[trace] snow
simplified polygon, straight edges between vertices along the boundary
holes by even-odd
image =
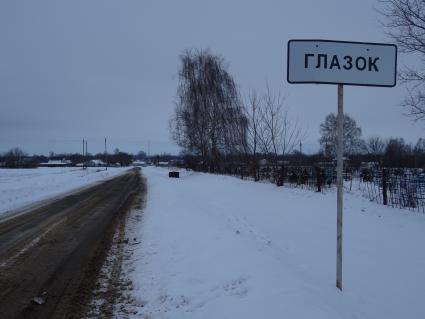
[[[127,168],[108,168],[107,171],[96,168],[89,168],[85,170],[80,168],[64,167],[62,168],[47,168],[25,169],[0,169],[0,217],[13,213],[13,211],[24,208],[27,205],[70,192],[80,188],[123,173]]]
[[[344,206],[344,236],[343,293],[335,288],[336,220],[336,195],[334,190],[321,193],[242,180],[232,177],[181,171],[181,179],[169,179],[167,169],[147,167],[142,170],[148,181],[147,203],[141,221],[128,223],[127,236],[142,241],[139,245],[131,246],[132,252],[130,259],[124,266],[133,282],[131,318],[327,318],[425,318],[425,256],[423,252],[425,241],[425,215],[386,207],[367,201],[358,191],[346,192]]]

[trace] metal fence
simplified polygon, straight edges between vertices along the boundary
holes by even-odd
[[[362,172],[361,176],[362,188],[364,192],[371,201],[394,207],[407,209],[420,212],[425,213],[425,175],[421,170],[411,169],[381,169]]]
[[[412,169],[370,169],[355,172],[348,167],[344,172],[344,181],[351,181],[356,177],[360,179],[360,187],[363,192],[370,200],[381,204],[425,213],[425,174],[422,170]],[[322,192],[336,185],[336,172],[335,167],[331,166],[327,167],[309,166],[260,166],[254,171],[244,166],[236,166],[228,166],[223,173],[240,177],[244,179],[248,179],[273,183],[283,186],[306,189]]]
[[[282,186],[293,187],[312,190],[320,192],[335,185],[336,181],[336,170],[332,167],[324,168],[309,166],[284,166],[286,167],[267,165],[269,166],[261,166],[254,171],[242,166],[237,166],[227,167],[223,173],[230,175],[237,176],[243,179],[247,179],[273,183]]]

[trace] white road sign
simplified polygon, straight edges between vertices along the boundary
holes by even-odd
[[[289,40],[288,47],[287,79],[289,83],[313,83],[336,84],[392,87],[396,85],[397,53],[397,47],[392,44],[384,44],[340,41],[322,40]]]

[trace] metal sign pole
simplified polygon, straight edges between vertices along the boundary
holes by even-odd
[[[354,85],[384,87],[392,87],[396,86],[397,64],[397,46],[392,44],[375,43],[344,41],[304,39],[294,39],[288,41],[287,62],[287,83],[300,84],[306,83],[317,84],[338,84],[337,146],[337,247],[336,270],[336,287],[342,291],[343,207],[343,173],[344,131],[343,126],[344,122],[343,105],[343,85]]]
[[[337,127],[337,249],[336,272],[336,287],[342,290],[342,244],[343,222],[343,151],[344,147],[343,142],[344,139],[343,134],[344,133],[343,128],[344,119],[343,108],[343,84],[338,84],[338,104]]]

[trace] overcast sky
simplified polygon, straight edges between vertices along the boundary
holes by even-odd
[[[299,118],[308,130],[304,151],[318,150],[319,126],[327,114],[336,111],[337,86],[331,85],[291,85],[286,82],[286,48],[288,39],[313,38],[373,42],[389,42],[378,22],[379,17],[374,8],[380,4],[372,0],[273,1],[221,0],[208,1],[194,0],[165,1],[121,0],[24,1],[0,0],[0,153],[17,146],[29,153],[76,152],[81,150],[81,140],[85,137],[89,142],[89,152],[103,151],[103,138],[108,137],[110,151],[116,147],[129,152],[146,151],[150,140],[150,153],[167,152],[178,153],[179,149],[170,139],[168,123],[174,108],[180,54],[187,48],[208,48],[214,53],[223,55],[235,80],[245,95],[251,89],[263,90],[267,81],[273,89],[282,91],[293,116]],[[414,124],[404,116],[400,103],[405,93],[405,87],[379,88],[345,86],[345,112],[354,117],[363,132],[363,136],[404,137],[407,142],[414,142],[424,135],[425,122]],[[403,56],[399,56],[399,66],[408,62]]]

